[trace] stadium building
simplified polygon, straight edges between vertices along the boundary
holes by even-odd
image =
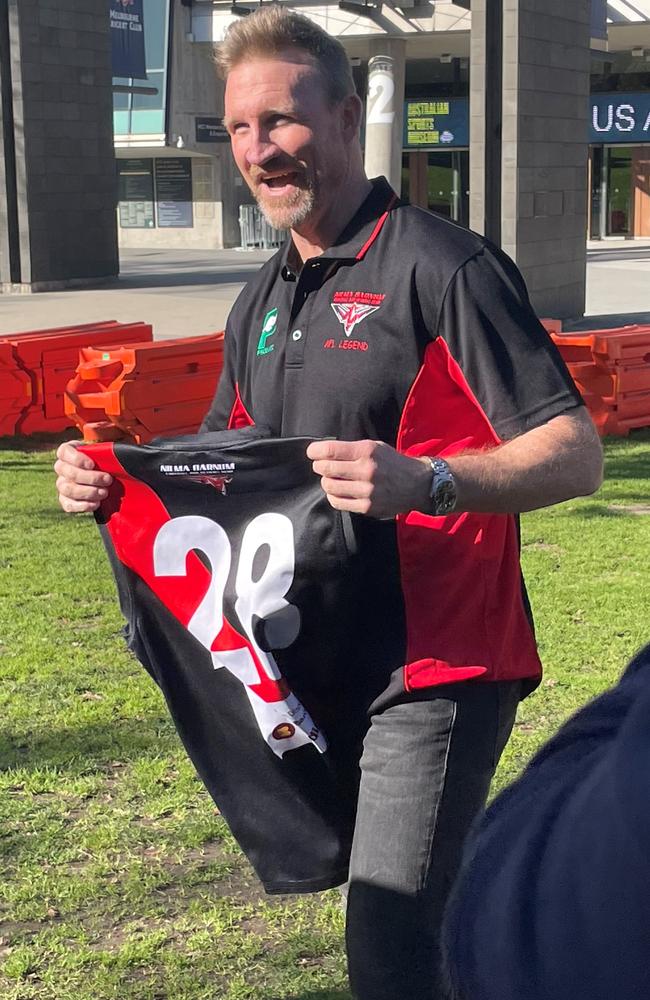
[[[122,246],[173,245],[213,248],[240,244],[239,206],[251,200],[230,162],[225,132],[221,126],[222,86],[214,83],[210,52],[229,24],[250,9],[244,4],[197,0],[189,4],[171,0],[144,0],[147,64],[147,81],[115,79],[116,86],[155,87],[155,93],[117,93],[114,100],[115,141],[120,179],[120,242]],[[453,3],[408,2],[396,7],[344,1],[330,4],[306,3],[295,7],[342,41],[352,61],[358,92],[367,100],[368,63],[374,54],[391,55],[396,62],[395,81],[401,91],[395,98],[403,107],[400,190],[413,201],[465,224],[470,223],[470,99],[471,11]],[[590,103],[584,100],[584,140],[589,146],[588,179],[588,236],[594,239],[613,237],[650,237],[650,0],[615,0],[607,5],[607,39],[592,38],[590,57]],[[183,207],[175,212],[160,207],[154,193],[175,183],[188,194]],[[548,84],[546,77],[572,71],[569,65],[539,69],[542,87]],[[433,116],[436,128],[427,127]]]
[[[539,311],[578,316],[584,308],[585,240],[650,238],[650,0],[464,0],[459,4],[426,0],[313,0],[291,5],[341,40],[351,58],[357,89],[366,106],[365,153],[369,173],[381,170],[410,201],[469,225],[500,243],[521,267]],[[0,287],[32,290],[116,273],[115,234],[120,247],[213,249],[276,242],[282,236],[261,225],[247,189],[233,165],[223,124],[223,86],[215,77],[211,53],[230,23],[254,9],[243,0],[110,0],[110,26],[104,0],[0,0]],[[140,56],[130,63],[129,49],[140,46]],[[115,39],[124,51],[116,61]]]

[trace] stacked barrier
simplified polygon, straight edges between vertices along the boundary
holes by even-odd
[[[64,388],[76,369],[80,348],[88,345],[109,346],[153,340],[152,325],[139,322],[127,324],[111,321],[11,334],[0,337],[0,434],[29,434],[39,432],[58,432],[72,425],[65,412],[64,403]]]
[[[650,426],[650,326],[637,325],[605,330],[595,330],[572,334],[555,333],[551,335],[583,397],[600,435],[626,436],[631,429]]]
[[[32,382],[28,373],[18,366],[13,351],[11,344],[0,342],[0,435],[11,435],[15,433],[16,425],[21,415],[32,399]]]
[[[139,344],[104,350],[90,347],[81,349],[78,367],[66,390],[65,407],[67,415],[81,430],[86,441],[129,439],[143,445],[159,435],[172,436],[196,432],[212,401],[223,363],[223,332],[197,337]]]

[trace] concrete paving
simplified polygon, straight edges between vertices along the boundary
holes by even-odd
[[[599,242],[589,242],[587,254],[587,305],[585,317],[565,326],[572,329],[585,329],[603,327],[611,327],[633,323],[650,323],[650,240],[610,240]]]
[[[139,250],[122,252],[120,278],[95,287],[34,294],[0,295],[0,334],[99,320],[144,321],[152,323],[156,340],[210,333],[223,329],[231,306],[243,286],[272,253],[268,251],[221,251]]]
[[[223,329],[230,308],[243,285],[270,255],[269,251],[220,251],[141,250],[122,252],[120,278],[98,287],[28,295],[0,295],[0,334],[98,320],[145,321],[153,323],[156,338],[162,339],[203,334]],[[636,322],[650,322],[650,241],[613,241],[589,243],[587,250],[587,316],[565,325],[571,329],[621,325]]]

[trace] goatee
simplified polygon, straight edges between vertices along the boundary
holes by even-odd
[[[273,227],[280,230],[293,229],[305,222],[313,211],[315,202],[315,193],[312,186],[296,190],[293,194],[281,199],[264,199],[256,190],[254,194],[258,205],[268,223]]]

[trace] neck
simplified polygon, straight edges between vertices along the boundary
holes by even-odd
[[[292,239],[297,252],[303,262],[325,252],[333,243],[364,202],[371,190],[372,184],[362,172],[354,183],[346,182],[340,191],[340,196],[324,212],[322,216],[306,222],[297,230],[291,230]]]

